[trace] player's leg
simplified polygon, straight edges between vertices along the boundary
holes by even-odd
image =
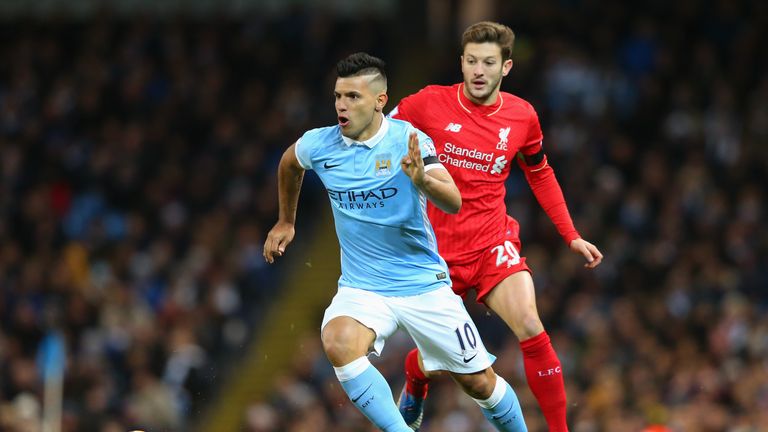
[[[520,341],[528,384],[536,398],[551,432],[560,432],[567,431],[566,416],[566,396],[561,365],[538,315],[533,281],[525,257],[520,255],[519,226],[514,219],[508,217],[505,237],[485,255],[477,280],[478,301],[484,303],[499,315],[512,330]]]
[[[382,297],[365,291],[341,288],[326,311],[323,321],[321,334],[324,351],[332,365],[341,385],[354,405],[373,423],[383,431],[402,432],[410,432],[410,428],[406,425],[393,401],[390,387],[378,370],[368,361],[367,354],[371,351],[380,353],[385,339],[397,329],[396,319],[386,307]]]
[[[562,432],[568,430],[566,422],[566,395],[561,365],[558,357],[542,324],[537,311],[533,281],[529,271],[520,271],[499,282],[483,299],[486,305],[501,317],[516,335],[520,341],[528,384],[537,400],[551,432]]]
[[[481,299],[488,307],[499,315],[521,341],[529,339],[542,333],[544,329],[537,310],[534,286],[531,274],[527,271],[520,271],[505,278],[494,287]]]
[[[418,299],[408,299],[392,304],[401,324],[412,336],[423,357],[423,369],[429,371],[448,371],[466,393],[473,397],[482,408],[488,419],[499,431],[526,431],[524,420],[514,392],[490,367],[492,360],[479,336],[475,325],[464,307],[462,300],[446,287],[441,289],[420,295]],[[418,430],[419,425],[415,425],[414,430]]]
[[[522,413],[516,394],[508,383],[494,373],[490,368],[477,374],[460,374],[450,373],[453,379],[462,387],[463,391],[473,398],[481,407],[486,417],[493,423],[499,422],[508,423],[517,428],[511,430],[524,430],[522,420]],[[398,406],[407,424],[415,430],[420,426],[423,418],[423,405],[426,398],[426,387],[430,380],[443,373],[442,371],[425,371],[422,358],[418,349],[413,349],[406,357],[406,384],[401,393]],[[414,395],[414,391],[408,388],[409,384],[417,380],[424,384],[425,391],[420,395]],[[513,422],[519,414],[521,421],[518,425]],[[493,377],[489,380],[489,375]],[[502,418],[497,418],[500,414]]]
[[[428,385],[431,379],[439,375],[439,371],[426,372],[422,363],[422,358],[417,348],[413,348],[406,356],[404,364],[405,383],[400,396],[398,406],[403,417],[407,423],[417,431],[423,417],[424,402],[428,393]],[[476,273],[477,269],[476,261],[472,260],[467,265],[455,265],[450,267],[450,275],[453,284],[452,288],[455,293],[463,296],[472,284],[468,277]]]
[[[330,320],[322,329],[321,336],[324,351],[331,364],[335,367],[341,367],[354,361],[363,356],[367,356],[375,340],[376,336],[375,332],[349,316],[339,316]]]
[[[398,400],[398,408],[404,420],[413,430],[418,431],[421,425],[424,413],[424,403],[427,396],[429,383],[436,373],[432,373],[428,374],[424,372],[421,356],[417,348],[413,348],[406,356],[404,364],[405,366],[405,383]]]
[[[521,408],[516,394],[509,384],[489,367],[481,372],[468,374],[449,372],[451,376],[462,388],[480,407],[486,419],[499,431],[522,432],[527,431]]]

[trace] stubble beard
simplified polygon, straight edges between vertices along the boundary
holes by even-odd
[[[489,80],[487,85],[486,90],[479,94],[477,94],[471,85],[471,80],[468,84],[465,80],[464,86],[468,90],[470,95],[474,98],[476,102],[483,105],[487,103],[496,90],[498,89],[501,79],[500,77],[493,80]]]

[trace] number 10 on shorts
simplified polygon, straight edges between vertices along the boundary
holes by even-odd
[[[496,261],[496,266],[498,267],[505,263],[507,268],[520,263],[521,258],[519,253],[512,242],[507,240],[503,245],[499,245],[492,248],[492,252],[496,252],[497,256]]]
[[[465,323],[463,328],[463,332],[466,339],[467,344],[470,346],[470,350],[474,350],[476,347],[477,339],[472,328],[469,323]],[[467,350],[462,333],[460,328],[456,328],[455,330],[462,353],[467,351]]]

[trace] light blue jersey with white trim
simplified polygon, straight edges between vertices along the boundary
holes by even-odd
[[[379,131],[367,141],[358,142],[342,136],[339,125],[307,131],[296,143],[296,155],[302,168],[315,170],[326,188],[334,215],[336,231],[341,248],[341,275],[338,285],[371,291],[387,296],[409,296],[428,292],[450,283],[447,265],[438,253],[434,232],[427,216],[425,195],[419,191],[401,168],[400,161],[407,154],[410,131],[417,130],[422,157],[429,159],[437,154],[430,138],[405,121],[384,118]]]

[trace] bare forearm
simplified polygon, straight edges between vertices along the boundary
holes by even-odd
[[[424,182],[419,188],[433,204],[445,212],[451,214],[456,214],[460,210],[462,202],[460,192],[452,180],[439,179],[425,174]]]
[[[280,222],[295,224],[299,195],[304,175],[304,170],[294,165],[288,157],[284,155],[280,163],[278,170],[279,217]]]

